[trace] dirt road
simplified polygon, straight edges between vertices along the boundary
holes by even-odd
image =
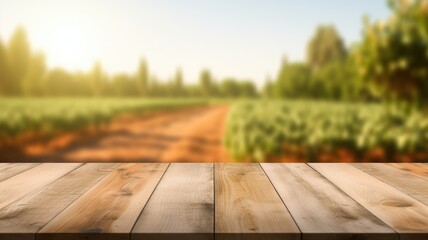
[[[73,161],[96,162],[122,161],[131,162],[226,162],[230,161],[222,145],[222,140],[228,108],[224,106],[206,107],[154,114],[153,116],[139,117],[134,116],[120,117],[100,133],[87,136],[62,136],[47,144],[33,144],[25,147],[24,152],[25,154],[14,161],[40,161],[69,162]]]

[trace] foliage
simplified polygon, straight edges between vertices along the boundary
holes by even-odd
[[[27,37],[25,30],[21,27],[14,33],[11,39],[7,50],[8,50],[7,58],[10,76],[7,80],[6,78],[5,81],[10,81],[4,84],[9,86],[8,92],[13,95],[22,93],[21,86],[21,81],[25,78],[28,71],[31,60],[31,56],[30,49]]]
[[[377,84],[380,88],[385,96],[394,100],[403,100],[420,105],[428,100],[427,90],[428,86],[428,0],[422,0],[417,1],[407,0],[402,0],[400,1],[389,1],[393,14],[385,21],[371,22],[366,20],[363,38],[356,56],[362,76],[366,79]]]
[[[307,60],[312,69],[318,69],[333,61],[339,61],[344,59],[346,55],[346,49],[342,39],[336,30],[334,26],[330,25],[322,25],[317,28],[315,35],[311,39],[308,44],[307,49]]]
[[[274,95],[274,83],[272,79],[271,78],[267,78],[264,85],[261,90],[261,96],[264,98],[272,98]]]
[[[246,98],[257,97],[257,91],[254,85],[251,81],[239,81],[232,78],[228,78],[224,80],[223,80],[220,85],[219,87],[220,95],[224,97],[237,97]]]
[[[284,145],[289,144],[297,146],[302,149],[309,160],[319,153],[334,149],[345,148],[360,154],[378,148],[385,149],[388,154],[401,153],[406,153],[418,151],[427,151],[428,133],[428,119],[418,111],[409,115],[402,111],[395,109],[387,110],[376,104],[359,104],[299,101],[274,101],[252,102],[248,101],[235,104],[229,114],[224,142],[225,146],[236,160],[245,159],[256,161],[263,161],[266,157],[285,152]]]
[[[214,81],[212,76],[209,70],[205,69],[206,70],[201,71],[199,80],[199,84],[201,88],[202,93],[201,91],[202,96],[208,96],[213,95],[213,94],[215,91]]]
[[[247,98],[254,98],[258,96],[257,91],[253,83],[249,80],[245,80],[241,81],[238,81],[239,91],[236,96]]]
[[[371,98],[371,93],[367,87],[362,85],[357,72],[354,61],[346,55],[346,51],[340,36],[333,26],[320,26],[315,35],[308,45],[307,53],[308,55],[308,63],[293,62],[291,63],[286,60],[283,61],[277,78],[274,83],[267,82],[263,90],[263,96],[275,96],[276,98],[295,99],[319,99],[343,101],[356,100],[367,100]]]
[[[46,70],[45,56],[41,53],[36,53],[31,56],[30,62],[29,66],[28,71],[21,83],[21,94],[24,96],[41,96],[43,93],[43,81],[45,76]]]
[[[8,59],[7,54],[7,50],[6,48],[0,40],[0,94],[2,95],[6,95],[9,91],[10,93],[12,87],[9,85],[11,85],[9,67]]]
[[[100,62],[96,62],[90,74],[90,76],[91,84],[90,82],[91,88],[91,92],[93,96],[101,96],[103,93],[103,87],[105,79],[106,78],[104,73]]]
[[[0,140],[12,137],[27,131],[46,133],[50,134],[58,131],[71,130],[88,126],[101,126],[109,122],[115,116],[122,113],[141,113],[149,111],[193,106],[207,104],[207,101],[196,99],[186,99],[177,100],[159,99],[153,100],[131,99],[117,99],[113,98],[105,99],[84,99],[86,98],[70,99],[65,98],[57,99],[27,99],[7,98],[5,99],[0,99],[0,128]]]
[[[277,80],[274,87],[274,95],[279,98],[305,98],[311,95],[310,92],[309,86],[311,79],[311,73],[310,69],[306,64],[302,63],[288,63],[288,61],[284,60],[280,69]]]
[[[358,76],[358,74],[353,62],[349,59],[331,62],[312,74],[312,81],[310,85],[312,92],[311,96],[316,99],[324,99],[342,101],[347,101],[360,99],[364,98],[364,87]]]
[[[181,96],[185,95],[184,91],[183,74],[180,68],[176,71],[176,73],[172,82],[172,87],[173,91],[172,95],[177,96]]]
[[[251,81],[240,81],[232,79],[235,90],[226,89],[223,93],[220,88],[221,83],[216,83],[208,69],[202,70],[199,83],[191,86],[185,83],[181,69],[177,69],[175,75],[169,79],[159,79],[155,76],[149,74],[148,64],[144,59],[140,60],[138,67],[134,74],[120,73],[109,75],[105,72],[100,62],[95,62],[93,68],[87,72],[80,71],[76,72],[71,72],[61,68],[47,69],[43,53],[32,53],[25,30],[21,27],[17,29],[7,47],[0,40],[0,96],[51,97],[69,97],[73,96],[96,97],[187,97],[191,98],[198,97],[216,98],[221,97],[254,97],[258,95],[257,90]],[[224,86],[230,85],[230,81]]]

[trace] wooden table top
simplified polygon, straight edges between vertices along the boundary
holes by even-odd
[[[336,163],[246,164],[170,163],[0,163],[0,239],[50,239],[66,240],[71,239],[124,239],[149,240],[214,239],[271,240],[302,239],[306,240],[365,239],[428,239],[428,163],[390,163],[386,164],[372,163],[356,164]]]

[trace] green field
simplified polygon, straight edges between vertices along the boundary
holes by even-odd
[[[427,151],[428,133],[428,118],[418,111],[410,114],[396,110],[388,110],[383,106],[376,104],[362,104],[300,101],[248,101],[235,104],[231,110],[228,120],[224,144],[234,158],[239,160],[263,161],[269,156],[284,154],[296,154],[292,147],[288,148],[283,146],[296,146],[301,154],[302,150],[307,161],[313,161],[320,153],[332,151],[336,149],[347,149],[356,155],[360,157],[366,152],[376,149],[383,149],[390,157],[399,154],[407,154]]]
[[[275,101],[271,100],[227,101],[219,101],[196,99],[128,99],[56,98],[36,99],[14,98],[2,98],[0,102],[0,140],[10,139],[25,132],[39,132],[53,137],[55,133],[80,129],[90,126],[98,127],[107,125],[115,116],[126,113],[134,114],[149,113],[155,111],[176,109],[200,105],[217,104],[229,104],[231,108],[228,116],[224,140],[224,145],[233,159],[249,161],[264,161],[271,156],[298,155],[308,161],[317,161],[317,156],[326,152],[330,152],[340,149],[347,149],[361,159],[364,154],[375,149],[383,149],[392,158],[398,154],[428,153],[427,149],[428,137],[428,117],[420,112],[407,113],[402,111],[388,109],[379,104],[359,104],[306,101]]]
[[[136,98],[128,99],[116,99],[66,98],[47,98],[43,99],[25,98],[4,98],[0,100],[0,139],[8,138],[19,135],[24,132],[31,131],[41,132],[50,134],[60,131],[68,131],[90,126],[100,126],[110,122],[113,117],[123,113],[141,113],[169,109],[207,104],[209,101],[196,99],[140,99]]]

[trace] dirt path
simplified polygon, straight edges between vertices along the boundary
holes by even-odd
[[[123,161],[132,162],[224,162],[230,161],[222,145],[222,140],[228,108],[224,106],[207,107],[168,112],[147,117],[123,117],[115,121],[106,129],[102,132],[89,137],[81,136],[76,138],[72,141],[63,139],[49,144],[58,146],[52,150],[46,151],[49,147],[40,144],[25,147],[25,156],[19,158],[20,161],[43,161],[66,162],[74,161],[95,162]],[[65,140],[68,143],[57,143]]]

